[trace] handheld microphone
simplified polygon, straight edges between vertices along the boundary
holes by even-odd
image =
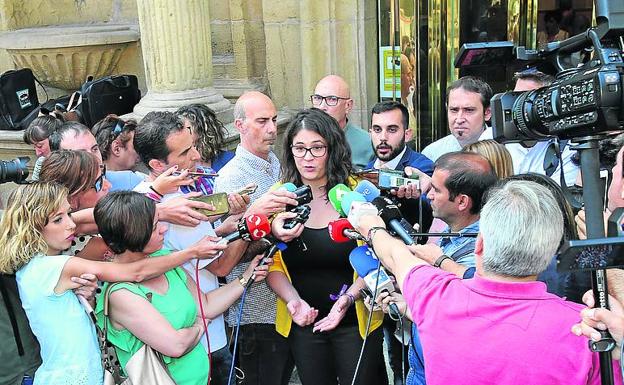
[[[350,240],[361,240],[365,241],[366,239],[354,229],[349,220],[345,218],[340,219],[336,220],[329,223],[328,228],[329,233],[330,237],[334,242],[341,243],[347,242]]]
[[[351,191],[346,185],[342,184],[338,184],[328,191],[328,198],[330,202],[334,208],[341,216],[346,216],[342,208],[342,201],[345,195]]]
[[[272,258],[273,256],[278,250],[283,252],[287,247],[286,243],[280,242],[274,242],[265,252],[262,259],[258,265],[258,266],[262,266],[266,264],[268,258]],[[251,276],[249,280],[246,285],[247,289],[255,281],[256,277],[255,271]]]
[[[341,207],[346,216],[348,216],[353,204],[356,202],[367,202],[366,198],[360,193],[355,191],[350,191],[344,195],[341,203]]]
[[[393,283],[383,267],[379,267],[379,260],[375,258],[371,249],[367,246],[359,246],[352,251],[349,256],[349,260],[351,265],[356,272],[365,282],[369,290],[374,293],[377,287],[377,293],[387,292],[392,294],[396,289]],[[393,318],[398,319],[401,315],[396,304],[391,303],[389,308]],[[375,298],[372,299],[374,303]]]
[[[250,216],[243,218],[238,222],[236,231],[223,237],[218,243],[229,243],[239,239],[242,239],[249,242],[250,241],[258,240],[267,236],[270,232],[270,225],[267,217],[262,214],[252,214]]]
[[[380,189],[376,187],[373,183],[367,180],[361,180],[357,185],[354,190],[354,191],[358,192],[364,196],[367,202],[372,202],[376,198],[381,195]]]
[[[384,222],[388,225],[395,234],[399,236],[406,245],[413,245],[415,242],[401,223],[402,216],[396,204],[390,199],[380,195],[371,202],[379,211],[378,215],[382,218]]]

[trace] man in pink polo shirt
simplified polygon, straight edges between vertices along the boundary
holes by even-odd
[[[513,181],[493,190],[481,212],[480,231],[475,247],[477,273],[473,279],[463,280],[454,275],[432,267],[426,262],[415,257],[408,246],[388,234],[380,217],[364,216],[356,227],[361,234],[368,235],[377,255],[385,266],[394,273],[401,287],[414,321],[418,328],[423,348],[427,385],[444,384],[600,384],[599,355],[588,350],[586,339],[570,334],[570,325],[578,322],[580,306],[548,293],[545,284],[536,281],[536,276],[547,267],[559,244],[563,228],[563,216],[556,201],[547,189],[533,182]],[[622,383],[620,372],[615,370],[616,385]]]

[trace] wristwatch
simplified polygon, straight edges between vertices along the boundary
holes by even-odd
[[[437,258],[435,262],[433,264],[434,267],[440,268],[441,264],[447,259],[451,259],[450,257],[444,254],[441,255],[441,256]]]
[[[239,283],[244,287],[246,287],[247,283],[248,283],[249,279],[245,277],[245,276],[241,274],[238,279]]]

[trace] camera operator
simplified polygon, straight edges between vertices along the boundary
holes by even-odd
[[[362,234],[368,234],[369,241],[383,264],[396,275],[418,330],[423,348],[428,384],[469,383],[473,384],[490,383],[495,379],[497,384],[535,383],[546,384],[596,384],[600,382],[598,354],[588,350],[585,341],[565,332],[567,328],[578,320],[579,306],[547,293],[544,285],[535,281],[537,275],[547,267],[562,237],[563,219],[559,206],[548,189],[533,182],[513,181],[492,190],[481,212],[480,233],[475,245],[477,272],[472,280],[462,280],[454,275],[429,267],[427,262],[414,257],[414,246],[407,246],[387,233],[383,221],[378,216],[364,216],[355,228]],[[615,373],[616,383],[621,383],[621,377]],[[488,349],[477,349],[485,344]]]
[[[512,157],[515,174],[522,174],[532,172],[542,174],[551,177],[559,184],[560,180],[561,165],[557,156],[557,151],[561,152],[561,157],[566,185],[570,186],[574,184],[578,171],[578,167],[573,163],[572,158],[574,151],[569,148],[569,141],[555,141],[551,139],[543,141],[533,141],[526,143],[509,143],[505,145]],[[515,74],[514,79],[516,82],[514,91],[528,91],[544,87],[549,85],[554,81],[553,77],[531,68]]]

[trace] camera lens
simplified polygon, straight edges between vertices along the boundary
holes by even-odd
[[[18,157],[10,161],[0,160],[0,184],[4,183],[13,182],[19,184],[25,183],[26,178],[28,177],[28,173],[27,164],[31,159],[28,157]]]

